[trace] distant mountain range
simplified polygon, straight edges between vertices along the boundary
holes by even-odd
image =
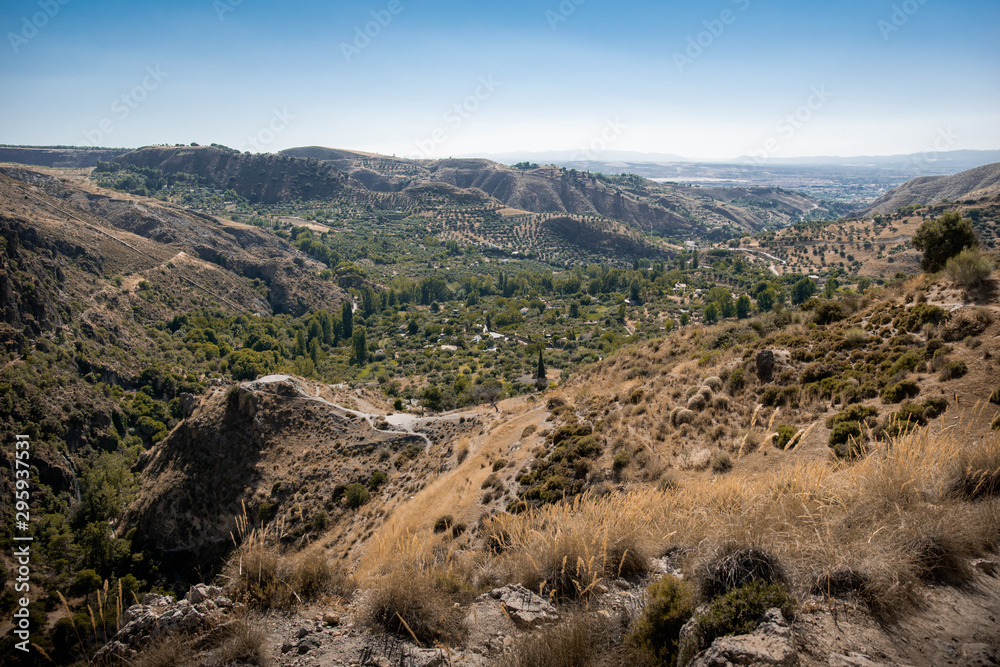
[[[691,158],[673,154],[606,150],[589,153],[583,150],[570,151],[552,151],[534,152],[520,151],[462,157],[481,157],[509,164],[525,161],[578,168],[589,163],[600,165],[661,164],[748,165],[760,167],[770,165],[825,166],[856,167],[937,173],[955,173],[986,164],[1000,162],[1000,150],[962,150],[879,156],[808,156],[785,158],[769,158],[763,160],[749,156],[742,156],[729,159],[713,159]],[[596,168],[591,171],[604,171]]]

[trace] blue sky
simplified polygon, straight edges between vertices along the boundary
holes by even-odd
[[[718,159],[750,154],[774,157],[910,153],[939,149],[998,149],[1000,142],[1000,4],[992,0],[843,0],[823,3],[753,0],[672,1],[516,0],[500,3],[421,0],[380,0],[352,2],[265,2],[261,0],[180,0],[168,3],[85,0],[5,0],[1,9],[0,82],[4,91],[0,143],[135,146],[156,143],[220,143],[247,150],[272,151],[299,145],[323,145],[401,155],[439,157],[519,151],[571,151],[598,156],[602,150],[655,152]]]

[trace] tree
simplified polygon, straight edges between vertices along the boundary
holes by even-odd
[[[707,323],[713,323],[717,321],[719,316],[719,310],[717,305],[713,302],[709,303],[704,312],[704,318]]]
[[[817,290],[816,284],[812,279],[805,277],[796,282],[792,289],[792,300],[793,304],[798,305],[803,303],[813,296]]]
[[[962,218],[958,212],[944,212],[940,217],[926,221],[919,227],[912,240],[913,247],[924,253],[921,262],[922,270],[929,272],[937,272],[944,268],[948,259],[957,255],[963,250],[977,248],[980,244],[973,228],[971,219]]]
[[[831,277],[826,280],[824,288],[824,296],[828,299],[832,299],[835,295],[836,291],[839,287],[839,282],[835,278]]]
[[[359,365],[365,365],[367,362],[367,348],[366,331],[363,326],[359,326],[354,330],[352,340],[353,345],[354,357]]]
[[[341,316],[342,328],[342,332],[344,339],[353,337],[353,303],[349,300],[344,302],[343,303]]]
[[[746,295],[741,295],[736,302],[736,316],[740,319],[746,319],[750,315],[751,303],[749,297]]]
[[[538,379],[544,379],[546,376],[546,371],[543,358],[543,351],[540,347],[539,351],[537,368],[535,377]]]

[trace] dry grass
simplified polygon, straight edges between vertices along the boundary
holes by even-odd
[[[463,613],[456,603],[468,602],[479,592],[471,584],[475,562],[467,558],[457,557],[452,548],[445,549],[441,536],[419,536],[401,529],[387,532],[387,537],[376,540],[369,548],[358,567],[358,580],[367,591],[362,614],[369,624],[403,637],[411,638],[423,646],[453,644],[464,634]]]
[[[233,538],[236,548],[230,556],[221,576],[228,594],[235,600],[239,600],[258,610],[287,609],[307,601],[318,599],[327,594],[348,595],[356,588],[352,578],[339,567],[331,564],[331,560],[322,548],[316,545],[299,552],[283,552],[278,544],[278,540],[265,529],[252,528],[244,509],[243,515],[237,518],[237,534]]]
[[[614,651],[622,640],[623,624],[596,614],[581,612],[574,615],[557,626],[549,627],[537,632],[523,635],[514,645],[510,653],[504,655],[502,664],[512,667],[582,667],[587,665],[602,664],[601,655]],[[614,661],[604,660],[605,664]]]
[[[265,646],[267,633],[261,622],[246,616],[239,616],[200,637],[182,634],[173,634],[158,638],[129,662],[136,667],[171,667],[185,665],[196,665],[200,667],[222,667],[228,665],[241,665],[267,667],[270,663]]]
[[[562,597],[586,596],[604,578],[616,575],[622,561],[638,572],[650,557],[673,547],[684,547],[688,555],[685,567],[691,575],[725,545],[732,549],[756,548],[768,553],[795,591],[804,592],[826,589],[834,597],[856,596],[884,621],[918,606],[922,581],[964,582],[971,576],[967,560],[994,550],[1000,537],[1000,501],[996,497],[996,480],[1000,474],[1000,435],[976,436],[952,428],[932,437],[927,429],[898,437],[855,463],[823,462],[793,463],[769,473],[748,474],[737,470],[715,480],[692,478],[676,491],[637,490],[621,494],[580,498],[570,505],[551,506],[519,515],[501,515],[492,519],[486,532],[503,536],[502,569],[532,589]]]

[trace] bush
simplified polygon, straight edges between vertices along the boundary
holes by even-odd
[[[854,456],[859,453],[859,442],[862,435],[862,426],[873,427],[877,420],[878,412],[875,407],[855,404],[850,406],[828,419],[826,423],[827,427],[831,429],[829,444],[835,451],[837,455],[843,458]]]
[[[902,380],[883,389],[880,395],[883,401],[887,403],[898,403],[907,398],[913,398],[920,393],[920,388],[917,382],[913,380]]]
[[[634,625],[627,641],[637,652],[645,654],[654,664],[667,665],[676,665],[680,630],[695,612],[695,597],[692,585],[669,574],[648,586],[646,593],[646,603],[642,615]]]
[[[435,522],[434,527],[434,532],[438,533],[443,532],[447,530],[454,524],[454,518],[450,515],[446,515],[441,517]]]
[[[388,479],[387,475],[383,472],[376,469],[372,473],[368,483],[368,488],[373,492],[377,492],[383,485],[387,483]]]
[[[787,583],[787,578],[783,568],[777,558],[763,549],[756,547],[741,547],[736,544],[728,544],[721,548],[716,555],[703,565],[699,574],[700,582],[699,586],[701,597],[707,601],[753,582],[762,582],[766,584]]]
[[[939,381],[945,381],[960,378],[967,374],[968,370],[967,365],[961,361],[951,361],[946,364],[939,374]]]
[[[768,584],[762,581],[755,581],[730,591],[710,603],[707,611],[696,619],[692,633],[685,640],[680,648],[680,663],[685,664],[698,653],[708,647],[718,637],[751,634],[756,628],[760,618],[770,608],[778,608],[786,618],[793,619],[797,604],[783,584]]]
[[[361,483],[353,483],[347,485],[344,490],[345,501],[349,509],[356,509],[364,505],[369,502],[370,498],[368,490]]]
[[[725,452],[720,452],[714,456],[711,461],[711,468],[713,472],[720,473],[725,473],[732,469],[733,465],[730,455]]]
[[[928,272],[940,271],[949,259],[958,255],[966,249],[979,247],[979,242],[974,232],[971,220],[963,218],[956,212],[945,212],[940,217],[925,221],[918,229],[912,239],[913,246],[924,253],[921,262],[921,268]]]
[[[793,426],[785,425],[779,425],[776,429],[776,435],[773,441],[775,447],[779,449],[785,449],[797,431]]]
[[[612,469],[616,474],[621,472],[624,468],[628,466],[631,460],[630,454],[626,451],[620,451],[614,456]]]
[[[923,403],[925,411],[925,415],[927,419],[933,419],[942,414],[948,409],[948,401],[942,396],[928,398]]]
[[[946,272],[953,283],[966,289],[976,289],[982,287],[993,273],[994,267],[992,260],[982,251],[976,250],[965,250],[948,260],[946,264]]]

